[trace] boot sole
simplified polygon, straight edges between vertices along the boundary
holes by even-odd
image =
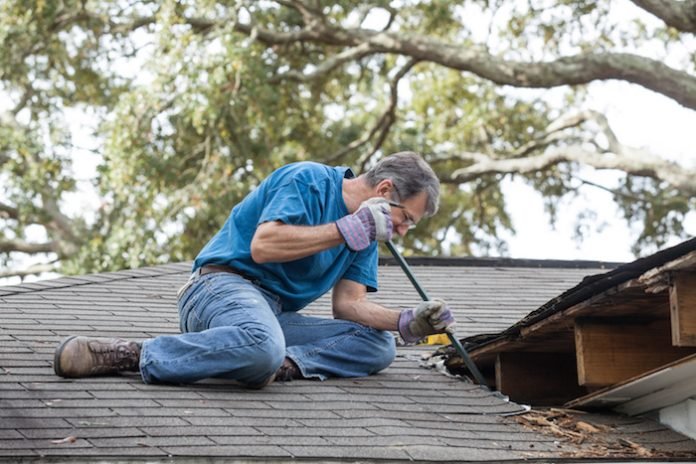
[[[69,342],[78,336],[70,336],[61,342],[59,346],[56,349],[54,356],[54,371],[57,375],[65,378],[66,376],[62,370],[60,366],[60,358],[65,347]]]

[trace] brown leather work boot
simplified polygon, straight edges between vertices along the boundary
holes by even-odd
[[[294,379],[302,379],[304,378],[300,370],[293,360],[287,357],[285,357],[283,362],[279,369],[276,371],[274,381],[285,382],[290,381]]]
[[[92,338],[80,336],[71,336],[66,339],[57,347],[54,357],[54,370],[57,375],[68,378],[76,378],[116,373],[122,371],[139,371],[139,365],[141,345],[136,342],[115,338]]]
[[[249,388],[254,389],[261,389],[274,382],[286,382],[295,379],[304,379],[303,375],[294,361],[287,357],[285,357],[281,365],[276,372],[264,381],[262,383],[253,385],[249,384],[245,385]]]

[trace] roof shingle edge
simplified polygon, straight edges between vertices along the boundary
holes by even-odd
[[[98,283],[103,283],[130,279],[147,278],[185,273],[189,271],[191,267],[191,262],[184,262],[145,267],[136,269],[129,269],[118,271],[64,277],[11,286],[0,287],[0,297],[8,296],[23,293],[29,293],[62,288],[73,287]]]

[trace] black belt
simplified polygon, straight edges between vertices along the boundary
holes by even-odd
[[[221,272],[234,274],[238,275],[251,282],[257,285],[259,284],[259,280],[243,272],[229,266],[217,264],[205,264],[200,269],[200,276],[212,273],[221,273]]]

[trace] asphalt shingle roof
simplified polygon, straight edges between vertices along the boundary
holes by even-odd
[[[31,458],[46,456],[69,458],[94,456],[125,459],[143,456],[200,458],[220,456],[238,460],[253,458],[284,460],[317,459],[321,460],[478,461],[555,457],[574,450],[556,438],[522,426],[508,416],[527,410],[493,392],[422,366],[421,354],[432,352],[432,347],[399,347],[397,360],[385,371],[369,378],[275,383],[260,391],[250,391],[225,382],[211,380],[187,386],[145,385],[137,375],[68,380],[53,375],[53,352],[58,342],[67,335],[113,336],[138,339],[179,332],[175,298],[176,289],[187,279],[190,264],[182,263],[135,270],[74,277],[0,288],[0,456]],[[500,331],[590,274],[605,271],[597,268],[496,267],[489,262],[484,266],[414,266],[414,272],[431,295],[448,299],[459,322],[459,337]],[[380,267],[381,291],[371,299],[394,308],[413,306],[418,296],[397,266]],[[685,438],[651,422],[648,429],[638,420],[635,433],[660,433],[673,443],[685,443]],[[327,295],[306,309],[307,313],[329,316],[329,299]]]

